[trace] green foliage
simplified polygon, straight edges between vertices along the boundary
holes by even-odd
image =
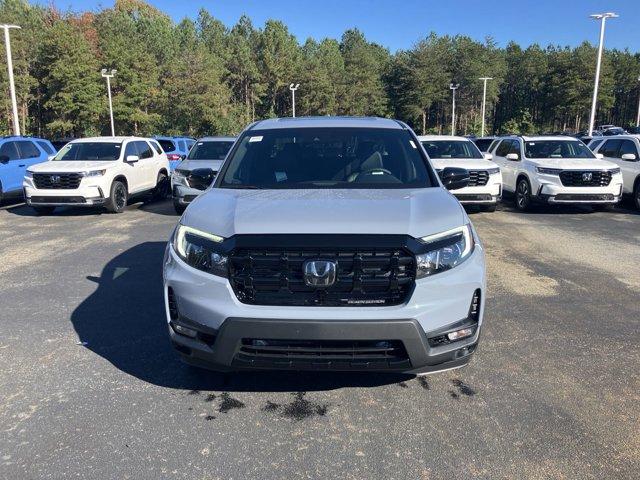
[[[100,73],[101,68],[118,69],[112,85],[116,134],[235,134],[254,119],[291,115],[290,83],[301,83],[296,95],[297,115],[368,115],[393,116],[407,122],[419,133],[449,133],[451,126],[451,82],[457,83],[456,131],[461,134],[481,134],[483,83],[479,77],[493,77],[487,84],[486,132],[530,132],[586,129],[591,103],[596,49],[586,42],[575,48],[532,45],[525,49],[513,43],[499,49],[491,37],[480,42],[463,35],[441,36],[432,33],[417,42],[411,49],[394,53],[368,40],[358,29],[347,30],[340,39],[307,40],[301,45],[281,21],[269,20],[259,29],[245,15],[230,29],[203,8],[195,20],[186,19],[176,24],[165,14],[141,0],[116,0],[115,6],[92,13],[60,13],[52,6],[31,5],[25,0],[0,0],[0,20],[22,26],[11,34],[20,121],[26,134],[57,137],[110,134],[106,85]],[[604,52],[598,104],[597,122],[629,125],[635,117],[640,91],[637,78],[640,73],[640,54],[615,50]],[[0,52],[0,134],[10,133],[11,117],[4,47]]]

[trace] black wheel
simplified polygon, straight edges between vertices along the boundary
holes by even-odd
[[[47,215],[52,214],[56,207],[52,206],[32,206],[37,215]]]
[[[154,201],[158,201],[166,199],[170,193],[170,183],[169,179],[165,173],[159,172],[157,178],[156,186],[154,189],[152,194],[152,198]]]
[[[109,212],[114,213],[121,213],[127,205],[128,196],[127,189],[124,183],[120,181],[116,180],[112,184],[109,198],[105,206]]]
[[[179,215],[182,215],[186,209],[186,206],[180,204],[176,201],[174,201],[173,204],[175,212]]]
[[[636,182],[633,194],[633,198],[634,204],[636,209],[640,210],[640,179],[636,181]]]
[[[515,201],[515,205],[517,209],[523,211],[527,211],[531,206],[531,189],[528,179],[523,178],[518,181],[516,188]]]
[[[491,204],[493,205],[485,205],[481,207],[481,210],[485,212],[495,212],[497,208],[497,205],[495,204]]]

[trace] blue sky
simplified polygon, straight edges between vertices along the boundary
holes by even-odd
[[[363,31],[367,38],[393,50],[410,48],[418,39],[433,31],[441,35],[465,34],[479,40],[490,34],[502,47],[511,39],[524,46],[534,43],[575,46],[585,40],[596,43],[598,38],[598,23],[588,18],[589,13],[613,11],[621,17],[607,22],[606,47],[640,51],[640,0],[460,0],[454,1],[436,0],[202,0],[177,2],[173,0],[152,0],[148,2],[178,21],[185,17],[195,18],[200,7],[205,8],[229,26],[233,25],[243,13],[249,15],[256,26],[262,26],[268,18],[283,20],[302,43],[308,37],[319,39],[326,37],[339,38],[346,29],[356,27]],[[115,2],[108,0],[54,0],[55,5],[62,10],[95,10],[102,6],[110,7]],[[48,3],[50,0],[37,0],[37,3]]]

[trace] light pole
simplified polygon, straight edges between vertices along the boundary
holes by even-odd
[[[452,99],[452,117],[451,136],[455,135],[455,109],[456,103],[455,105],[456,90],[458,89],[459,85],[459,84],[450,83],[450,90],[451,88],[453,94]]]
[[[13,72],[13,68],[11,51],[9,29],[20,29],[21,27],[14,25],[2,24],[0,27],[4,29],[4,35],[6,51],[8,74],[9,79],[10,93],[12,104],[14,133],[16,136],[20,136],[20,129],[18,117],[18,113]]]
[[[484,135],[485,127],[485,114],[486,102],[487,82],[488,80],[492,80],[494,78],[488,77],[482,77],[478,79],[484,82],[483,89],[482,112],[481,133],[481,137],[485,136]]]
[[[292,83],[289,86],[290,91],[291,89],[292,95],[292,117],[296,117],[295,100],[295,91],[299,88],[300,84],[296,84]]]
[[[640,127],[640,87],[639,89],[639,95],[638,106],[638,110],[636,120],[636,127]],[[639,75],[638,80],[640,83],[640,77]]]
[[[600,29],[599,44],[597,56],[597,60],[595,78],[593,95],[588,134],[588,136],[592,136],[595,121],[597,98],[602,54],[604,41],[605,23],[607,18],[618,18],[617,14],[610,12],[590,15],[591,18],[601,21]]]
[[[112,100],[110,83],[110,79],[114,77],[118,70],[113,69],[109,71],[108,69],[102,69],[101,72],[102,77],[106,78],[107,85],[110,116],[111,132],[113,137],[115,137],[114,120],[113,115]]]

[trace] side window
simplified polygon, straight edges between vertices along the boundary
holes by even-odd
[[[498,146],[495,152],[497,156],[505,157],[509,152],[510,146],[510,141],[506,140],[502,140],[500,144]]]
[[[513,153],[517,154],[520,159],[522,157],[521,153],[520,142],[517,140],[511,140],[511,145],[508,153]]]
[[[623,154],[633,154],[637,157],[635,158],[638,159],[638,152],[636,147],[633,141],[632,140],[624,139],[625,140],[621,140],[621,144],[618,155],[621,159]]]
[[[144,159],[153,157],[153,152],[151,148],[147,142],[143,141],[138,141],[136,142],[138,150],[140,159]]]
[[[43,141],[36,141],[37,144],[49,155],[53,155],[55,152],[47,142]]]
[[[162,149],[158,143],[154,141],[150,141],[150,143],[158,154],[160,154],[164,153]]]
[[[131,155],[139,156],[139,153],[136,144],[138,142],[129,142],[125,148],[124,159],[126,162],[127,157]]]
[[[591,140],[588,145],[588,146],[592,151],[596,149],[603,141],[602,139],[597,139],[599,140]]]
[[[487,152],[492,152],[493,149],[500,140],[496,139],[494,139],[490,144],[488,150],[487,148]]]
[[[41,154],[39,149],[35,146],[33,142],[29,141],[20,141],[16,142],[20,155],[20,159],[25,159],[38,158]]]
[[[621,142],[618,138],[613,140],[607,140],[601,148],[599,152],[606,157],[617,158],[618,156],[618,152]]]
[[[0,157],[6,157],[10,160],[15,160],[19,159],[19,155],[18,150],[16,146],[16,142],[11,141],[3,144],[0,148]]]
[[[178,140],[179,149],[184,152],[186,149],[185,142],[181,140],[179,142]]]

